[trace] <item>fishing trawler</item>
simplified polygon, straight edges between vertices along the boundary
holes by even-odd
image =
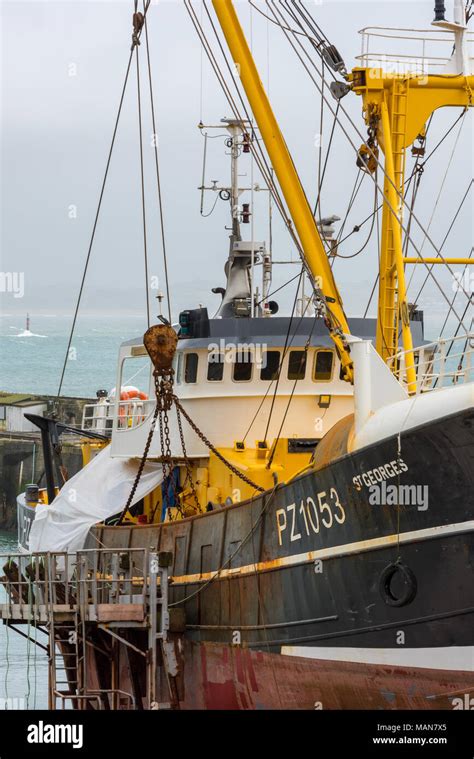
[[[360,169],[377,184],[380,173],[382,214],[377,319],[348,319],[334,278],[330,220],[315,218],[263,87],[232,1],[213,0],[214,13],[241,78],[233,84],[245,92],[251,111],[231,100],[233,116],[224,121],[231,158],[231,185],[210,187],[231,207],[232,221],[225,287],[214,290],[222,299],[213,319],[204,308],[183,310],[177,326],[163,316],[142,337],[123,343],[119,355],[115,397],[88,411],[83,423],[96,430],[111,424],[111,443],[61,489],[52,502],[38,507],[28,540],[33,557],[28,574],[40,594],[46,592],[43,567],[48,566],[49,588],[62,582],[62,623],[49,622],[53,640],[68,661],[66,691],[52,686],[51,707],[59,695],[80,708],[194,708],[217,709],[294,708],[455,709],[457,699],[474,695],[473,486],[474,424],[471,332],[430,344],[424,338],[422,313],[408,303],[405,270],[409,265],[469,265],[470,259],[422,256],[403,218],[407,203],[405,168],[407,150],[416,143],[417,156],[424,156],[427,119],[441,106],[467,110],[474,82],[464,5],[455,1],[455,21],[446,21],[443,3],[436,2],[434,29],[421,38],[454,43],[454,53],[445,60],[435,57],[436,74],[422,55],[420,70],[387,71],[369,45],[383,36],[404,44],[404,31],[364,30],[360,63],[348,73],[336,48],[324,39],[305,6],[293,3],[293,15],[273,10],[284,34],[296,45],[295,26],[334,77],[331,90],[339,108],[343,96],[360,96],[368,135],[355,156]],[[279,315],[271,294],[272,255],[265,243],[243,236],[252,205],[240,202],[238,160],[249,151],[257,161],[300,255],[311,290],[289,317]],[[145,12],[134,16],[134,50],[147,22]],[[128,397],[128,378],[139,373],[149,381]],[[4,581],[21,598],[22,569]],[[207,41],[191,3],[184,3],[204,45]],[[64,598],[76,611],[66,623]],[[255,269],[262,267],[261,293],[256,286]]]

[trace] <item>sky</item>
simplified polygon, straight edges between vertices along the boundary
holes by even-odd
[[[42,312],[62,314],[70,320],[77,297],[130,48],[133,2],[8,1],[0,1],[2,46],[1,67],[1,271],[24,273],[24,298],[0,292],[2,313]],[[200,186],[204,142],[197,123],[216,124],[231,111],[205,58],[182,1],[154,0],[148,14],[165,226],[173,312],[205,304],[213,314],[218,304],[210,288],[225,285],[223,270],[228,248],[228,205],[220,200],[209,217],[200,216]],[[132,68],[83,295],[82,314],[142,314],[145,307],[136,73]],[[280,30],[242,0],[235,3],[273,107],[311,203],[316,195],[320,125],[320,97]],[[472,114],[468,114],[443,144],[422,178],[417,209],[437,245],[442,241],[472,175]],[[359,28],[369,26],[428,28],[433,16],[433,2],[345,2],[306,2],[326,36],[337,46],[350,69],[360,51]],[[145,63],[145,44],[140,45],[149,270],[164,291],[164,282]],[[354,150],[337,125],[322,193],[322,214],[344,217],[357,173]],[[360,315],[364,310],[377,268],[375,240],[359,257],[337,262],[334,272],[349,315]],[[444,250],[446,255],[467,256],[472,243],[472,195],[461,211]],[[229,164],[223,138],[209,140],[206,179],[228,184]],[[374,200],[373,184],[366,178],[348,219],[346,233],[371,212]],[[294,246],[274,211],[273,254],[275,260],[297,259]],[[428,150],[433,147],[460,113],[451,108],[435,114],[429,137]],[[268,241],[267,195],[259,193],[254,210],[255,239]],[[359,98],[351,93],[342,102],[361,132],[366,135]],[[434,286],[426,289],[420,303],[431,308],[442,308],[446,300]],[[367,225],[344,244],[342,252],[349,256],[365,242]],[[287,281],[299,268],[274,266],[274,288]],[[332,121],[326,109],[322,133],[323,157],[327,148]],[[283,311],[291,306],[294,290],[286,287],[278,296]],[[241,165],[244,183],[252,176],[249,157]],[[444,295],[452,296],[452,277],[442,276]],[[362,142],[353,127],[344,122],[355,145]],[[417,271],[411,286],[414,295],[424,273]],[[215,195],[205,196],[205,214],[212,208]],[[435,255],[425,242],[424,255]],[[414,235],[419,243],[423,234],[415,228]],[[256,167],[253,180],[260,181]],[[265,2],[256,3],[265,12]]]

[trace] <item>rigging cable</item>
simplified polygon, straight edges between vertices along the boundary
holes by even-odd
[[[285,32],[283,27],[278,21],[277,13],[284,19],[282,12],[278,9],[278,5],[273,3],[276,9],[275,11],[269,0],[265,0],[267,5],[282,29],[288,41],[319,92],[320,92],[331,112],[334,113],[332,106],[324,95],[322,90],[310,72],[307,66],[293,43]],[[407,205],[405,199],[393,182],[387,175],[385,169],[380,163],[377,157],[371,148],[367,146],[370,154],[377,163],[386,179],[392,186],[399,197],[403,205]],[[436,252],[440,255],[440,251],[419,220],[417,216],[413,213],[413,218],[423,233],[424,232],[430,244]],[[358,136],[365,142],[364,137],[351,117],[341,104],[341,110]],[[311,65],[320,74],[312,58],[299,39],[295,36],[295,40],[308,58]],[[399,224],[401,229],[406,233],[406,229],[401,222],[396,211],[387,200],[385,203]],[[354,144],[346,129],[339,120],[339,125],[344,134],[357,154],[358,150]],[[432,273],[430,272],[433,279],[445,298],[443,290]],[[448,270],[452,272],[448,263],[443,256],[440,256]],[[412,240],[413,249],[418,253],[418,249]],[[330,72],[336,82],[337,80],[333,72]],[[376,181],[373,175],[370,174],[372,181]]]
[[[339,243],[348,217],[354,203],[356,199],[364,179],[367,174],[359,168],[358,172],[355,179],[353,189],[349,201],[345,215],[336,238],[337,243]]]
[[[250,147],[255,157],[256,162],[279,211],[283,221],[298,251],[306,271],[307,267],[299,240],[295,232],[291,221],[287,214],[277,186],[273,178],[273,171],[269,166],[264,152],[258,139],[250,140]],[[243,119],[233,96],[228,86],[207,38],[204,30],[200,25],[193,7],[189,0],[184,0],[185,6],[203,46],[213,69],[232,110],[235,118],[243,123]],[[228,69],[231,75],[248,122],[251,123],[245,103],[236,83],[235,78],[232,74],[232,70],[205,1],[204,6]],[[335,321],[329,305],[326,305],[328,316]],[[308,275],[311,281],[310,271]]]
[[[440,332],[440,337],[442,336],[448,322],[452,307],[452,303],[453,304],[457,296],[457,292],[456,290],[451,303],[451,305],[446,316]],[[465,264],[461,277],[462,278],[464,277],[469,268],[470,264]],[[472,247],[469,254],[469,259],[471,259],[474,251]],[[468,301],[468,305],[470,305]],[[471,298],[472,300],[472,293]]]
[[[344,254],[335,253],[335,258],[347,259],[351,259],[356,257],[362,253],[370,242],[373,232],[377,215],[377,203],[378,189],[375,185],[374,198],[374,210],[371,215],[372,219],[370,229],[366,239],[364,243],[355,253],[346,255]],[[338,247],[341,243],[338,239]]]
[[[314,290],[320,297],[325,306],[325,313],[327,321],[340,330],[341,326],[328,303],[314,281],[307,265],[300,242],[293,228],[292,220],[288,216],[278,190],[272,178],[272,171],[268,164],[266,156],[257,139],[256,143],[261,155],[261,160],[265,168],[265,172],[260,163],[252,140],[249,144],[269,190],[273,193],[282,218],[295,244]],[[205,0],[202,0],[212,28],[225,62],[227,68],[233,80],[240,101],[249,123],[252,124],[252,120],[249,114],[243,97],[238,86],[236,79],[213,20]],[[217,64],[220,76],[219,80],[227,95],[229,91],[227,85]],[[185,0],[185,6],[192,11],[196,22],[198,18],[192,8],[190,0]],[[201,39],[209,45],[205,34],[201,28],[202,36],[195,22],[196,28]],[[208,54],[215,60],[211,49]],[[242,120],[237,108],[237,117]],[[301,187],[303,194],[305,189]],[[232,99],[234,106],[236,102]],[[305,195],[309,208],[309,203]]]
[[[147,319],[148,329],[150,326],[150,320],[149,283],[148,262],[147,241],[146,212],[145,189],[143,151],[142,117],[141,102],[140,71],[139,56],[139,46],[135,44],[136,62],[137,94],[138,116],[139,138],[140,177],[141,183],[141,205],[143,233],[144,259],[145,287]],[[134,19],[140,17],[137,12],[138,4],[138,0],[135,0],[135,10]],[[134,26],[137,30],[142,27]]]
[[[379,213],[378,208],[375,215],[376,223],[377,245],[377,252],[379,260],[379,264],[377,274],[363,315],[364,320],[366,318],[374,295],[380,278],[380,226]],[[386,344],[385,337],[384,338],[385,345]]]
[[[463,117],[457,134],[455,139],[444,175],[434,204],[432,210],[430,218],[428,222],[427,230],[429,231],[435,215],[444,187],[454,156],[459,140],[465,120],[466,111],[464,111],[462,115]],[[421,257],[426,240],[426,235],[421,242],[419,254]],[[412,272],[406,288],[408,293],[408,291],[415,273],[415,268]],[[439,249],[442,250],[442,244]],[[433,268],[434,264],[430,266]],[[424,280],[427,281],[428,277]],[[407,246],[408,248],[408,241]]]
[[[318,212],[320,223],[322,218],[321,209],[321,196],[323,176],[321,171],[322,167],[322,150],[324,119],[324,101],[322,97],[320,99],[320,125],[319,140],[318,163],[318,169],[317,196],[313,215],[316,216],[316,210]],[[336,123],[336,117],[334,117],[330,138],[330,142],[326,156],[325,165],[325,169],[328,158]],[[325,80],[324,63],[323,61],[321,74],[322,84],[322,89],[324,92]]]
[[[413,212],[412,217],[420,228],[425,234],[430,244],[443,261],[447,269],[452,273],[451,268],[437,247],[432,239],[423,227],[417,216]],[[385,168],[381,165],[377,157],[370,147],[368,149],[371,155],[377,163],[386,179],[393,186],[403,205],[407,205],[405,199],[390,178],[387,176]],[[322,93],[321,88],[316,81],[301,56],[296,49],[295,44],[289,39],[284,29],[280,24],[285,36],[320,93]],[[406,228],[401,221],[396,211],[386,199],[386,205],[394,216],[401,229],[406,233]],[[341,110],[357,134],[364,140],[363,136],[354,122],[342,105]],[[344,126],[339,119],[338,123],[343,133],[357,154],[358,150]],[[431,277],[440,291],[443,297],[449,304],[449,300],[445,294],[443,289],[436,279],[429,267],[425,264]],[[296,41],[302,48],[305,54],[309,59],[312,66],[316,68],[314,62],[297,37]],[[267,5],[275,17],[277,12],[282,15],[280,10],[275,11],[269,1],[265,0]],[[334,111],[326,97],[322,94],[329,109],[334,115]],[[416,252],[420,252],[412,239],[412,245]],[[371,173],[370,175],[373,182],[377,181]]]
[[[297,333],[297,331],[305,316],[305,314],[309,306],[310,301],[308,301],[296,325],[292,336],[287,345],[286,349],[283,350],[281,359],[277,370],[276,377],[271,380],[265,393],[261,400],[246,432],[242,440],[245,441],[269,393],[272,388],[274,382],[279,378],[282,368],[284,359],[292,345]],[[300,284],[298,283],[296,294],[297,299]],[[296,275],[300,277],[300,274]]]
[[[172,306],[171,301],[168,270],[167,251],[161,185],[158,150],[158,136],[156,126],[154,99],[150,57],[150,50],[147,23],[146,12],[144,8],[144,23],[149,87],[153,135],[153,142],[156,174],[157,186],[157,192],[159,211],[164,270],[168,309],[168,318],[171,325],[172,319]],[[147,8],[151,0],[147,0]]]
[[[271,467],[278,442],[281,436],[284,425],[293,399],[297,384],[300,379],[299,373],[305,370],[306,366],[308,350],[316,323],[316,317],[312,321],[312,325],[311,330],[304,347],[303,356],[301,357],[299,367],[297,372],[297,376],[294,381],[282,420],[276,437],[273,442],[272,449],[266,466],[267,470]]]
[[[73,337],[87,273],[94,241],[103,198],[115,142],[126,89],[128,81],[134,50],[135,44],[132,44],[132,48],[130,52],[123,84],[117,113],[103,178],[100,191],[98,203],[94,220],[87,254],[77,300],[63,365],[57,393],[57,398],[59,398],[61,392]],[[138,32],[138,39],[140,38],[141,32]],[[145,13],[145,20],[149,4]]]
[[[281,375],[281,372],[290,334],[290,331],[296,308],[299,289],[303,275],[304,270],[302,268],[299,275],[299,278],[289,322],[284,344],[283,349],[282,358],[279,365],[278,373],[273,394],[265,431],[264,438],[263,438],[266,442],[277,394]]]
[[[408,178],[404,180],[404,193],[407,194],[412,181],[417,173],[422,175],[428,161],[443,141],[442,139],[438,144],[431,152],[427,158],[420,164],[418,155],[414,167]],[[350,237],[361,229],[365,224],[373,218],[373,213],[372,213],[352,229],[353,230],[340,240],[340,244],[344,243]],[[383,208],[384,203],[382,202],[377,206],[376,210],[377,212]],[[426,136],[428,133],[429,127],[431,122],[432,116],[431,116],[426,129]],[[377,186],[377,194],[381,188]],[[446,137],[450,130],[449,129],[445,136]],[[420,182],[421,177],[416,181]]]
[[[458,216],[467,197],[472,186],[474,180],[471,179],[456,212],[444,237],[442,241],[440,247],[440,251],[444,246],[450,233],[453,228]],[[417,294],[414,300],[415,304],[422,293],[425,286],[428,280],[428,275],[427,275]],[[463,287],[461,288],[464,293],[469,301],[473,294],[467,294]],[[449,313],[452,309],[456,316],[457,316],[456,312],[452,308],[452,303],[449,303]],[[432,269],[436,264],[431,264]]]

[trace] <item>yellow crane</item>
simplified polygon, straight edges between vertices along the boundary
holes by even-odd
[[[466,69],[466,55],[461,56],[463,27],[461,6],[458,0],[455,4],[456,20],[454,24],[438,19],[437,24],[454,32],[456,39],[454,63],[462,71],[440,75],[395,74],[378,68],[355,67],[349,77],[353,91],[362,97],[365,122],[375,130],[376,140],[385,155],[384,176],[384,193],[376,348],[386,362],[399,352],[399,338],[401,334],[405,358],[405,374],[409,393],[416,391],[416,373],[405,280],[405,265],[414,261],[403,256],[403,224],[402,220],[405,158],[407,149],[423,131],[426,121],[436,109],[446,106],[469,107],[473,100],[474,78]],[[329,331],[340,356],[346,379],[353,380],[353,366],[345,335],[350,334],[343,306],[316,223],[284,139],[267,97],[237,15],[232,0],[213,0],[213,5],[273,166],[300,242],[305,262],[315,283],[319,284],[330,314]],[[369,162],[374,169],[378,162],[372,148],[363,147],[373,160]]]

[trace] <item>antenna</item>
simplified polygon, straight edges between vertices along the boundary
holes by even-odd
[[[434,22],[441,21],[445,21],[445,15],[446,9],[444,4],[444,0],[435,0],[435,7],[434,9],[435,13],[435,17]]]
[[[435,0],[435,18],[431,25],[436,27],[450,31],[454,33],[454,48],[453,55],[442,74],[448,74],[468,76],[472,73],[472,63],[470,59],[467,43],[467,35],[466,12],[464,4],[464,0],[454,0],[453,17],[452,21],[446,20],[445,15],[445,6],[443,0]]]

